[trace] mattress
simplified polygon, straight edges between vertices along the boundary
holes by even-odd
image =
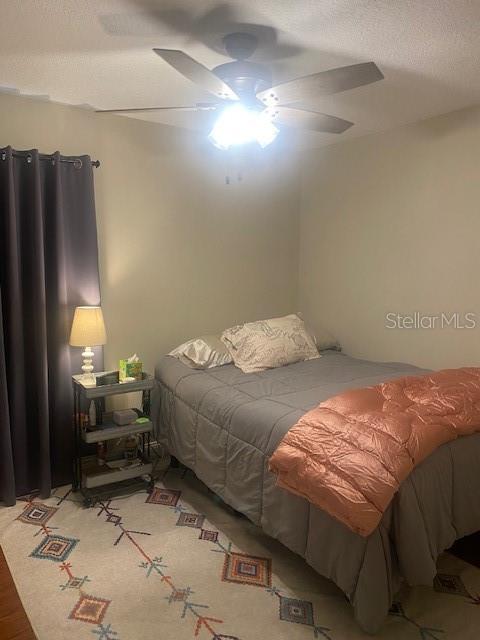
[[[464,437],[443,446],[416,468],[403,484],[375,532],[367,538],[359,536],[307,501],[276,486],[274,475],[268,471],[268,459],[286,432],[306,412],[322,401],[347,389],[364,387],[402,376],[423,374],[425,370],[403,363],[377,363],[356,359],[334,351],[323,353],[321,358],[253,374],[244,374],[232,364],[203,371],[191,369],[173,357],[163,357],[156,368],[157,385],[152,400],[157,439],[175,456],[226,502],[302,557],[318,572],[334,581],[349,598],[360,626],[367,632],[375,632],[380,628],[402,579],[412,585],[431,585],[436,572],[436,558],[458,538],[480,529],[480,434]]]

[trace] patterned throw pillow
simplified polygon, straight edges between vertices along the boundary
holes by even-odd
[[[282,317],[248,323],[230,328],[223,332],[221,339],[226,344],[236,366],[246,373],[257,372],[301,361],[320,357],[313,338],[307,331],[303,320],[294,314]]]

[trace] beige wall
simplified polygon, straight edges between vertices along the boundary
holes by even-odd
[[[225,185],[225,176],[232,167],[226,166],[224,157],[193,135],[170,127],[7,95],[0,95],[0,146],[11,145],[18,149],[37,148],[46,153],[59,149],[64,154],[88,154],[101,160],[102,166],[95,171],[102,296],[107,329],[106,366],[113,367],[119,358],[137,351],[150,371],[158,356],[185,339],[206,332],[216,332],[236,322],[295,311],[298,262],[298,179],[292,158],[278,153],[236,162],[232,168],[243,168],[243,181]]]
[[[480,182],[478,154],[480,147],[480,109],[471,109],[305,153],[302,159],[302,190],[298,190],[297,160],[289,153],[272,152],[240,162],[244,180],[225,185],[225,174],[235,176],[237,164],[225,166],[224,157],[193,135],[174,128],[8,95],[0,95],[0,145],[76,154],[89,153],[103,164],[95,171],[102,293],[109,341],[106,350],[106,366],[114,366],[118,358],[137,350],[150,370],[158,356],[184,339],[205,332],[214,332],[239,321],[281,314],[300,308],[314,324],[323,324],[339,338],[347,352],[372,359],[403,360],[434,367],[480,364],[480,330],[386,330],[385,313],[403,313],[480,312],[479,280],[480,268]],[[301,209],[299,239],[297,210]]]
[[[480,108],[473,108],[311,152],[304,158],[300,235],[299,307],[314,324],[323,324],[337,336],[348,353],[373,359],[405,361],[436,368],[480,364]],[[459,312],[478,314],[478,328],[474,330],[386,330],[385,315],[389,312],[408,314],[416,311],[428,314]]]

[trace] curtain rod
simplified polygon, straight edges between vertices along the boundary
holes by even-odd
[[[66,158],[60,158],[59,161],[63,163],[68,163],[73,164],[75,168],[81,168],[83,164],[81,158],[68,159]],[[14,152],[11,154],[15,157],[21,157],[26,158],[27,162],[30,163],[32,162],[32,154],[25,154]],[[53,164],[56,160],[53,156],[45,154],[38,154],[40,160],[50,160]],[[100,167],[100,160],[92,160],[91,165],[96,168]],[[6,160],[6,152],[2,150],[1,155],[1,160]]]

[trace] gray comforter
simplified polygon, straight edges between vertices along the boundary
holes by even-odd
[[[275,486],[275,477],[267,469],[268,459],[284,435],[302,415],[322,401],[347,389],[367,386],[400,376],[425,373],[420,368],[398,363],[375,363],[351,358],[336,352],[325,352],[321,358],[255,374],[244,374],[232,364],[204,371],[192,370],[173,357],[164,357],[156,369],[158,385],[153,398],[153,409],[157,419],[157,438],[175,456],[226,502],[302,557],[318,572],[334,581],[348,597],[361,627],[368,632],[376,632],[384,620],[402,577],[411,585],[431,585],[436,572],[436,558],[457,539],[480,529],[480,434],[465,437],[444,445],[420,465],[403,484],[377,530],[367,538],[358,536],[327,514],[301,498]]]

